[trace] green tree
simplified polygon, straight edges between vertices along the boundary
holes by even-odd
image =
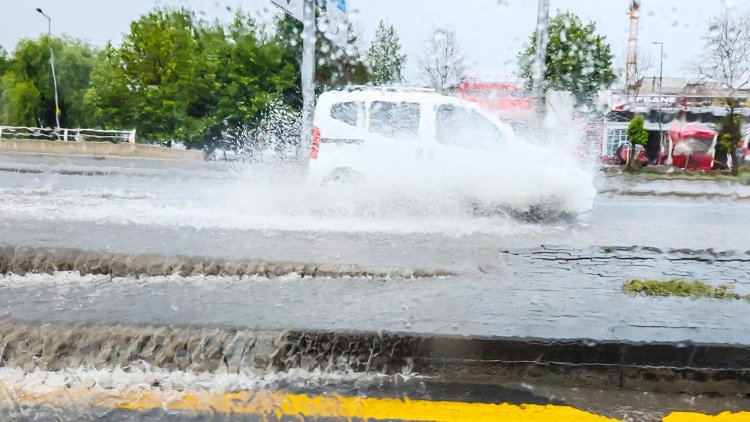
[[[626,131],[627,136],[630,143],[628,162],[628,167],[631,171],[637,168],[636,152],[636,145],[646,145],[648,138],[648,133],[644,126],[645,120],[642,115],[637,115],[629,124]]]
[[[217,70],[218,96],[213,125],[207,134],[205,141],[206,147],[221,146],[227,148],[242,149],[249,140],[246,134],[255,127],[268,110],[270,106],[278,101],[286,90],[294,89],[298,74],[294,65],[284,60],[286,48],[267,35],[257,21],[248,15],[239,12],[225,31],[221,31],[226,40],[215,40],[213,50],[223,65]]]
[[[318,92],[333,88],[338,88],[354,84],[365,84],[371,82],[373,77],[369,68],[362,59],[356,47],[357,40],[350,25],[348,42],[346,48],[341,48],[325,37],[322,31],[316,28],[316,55],[317,61],[315,79]],[[284,91],[284,102],[296,109],[301,109],[302,101],[300,87],[301,83],[299,70],[302,56],[302,44],[301,39],[302,23],[287,15],[276,19],[276,30],[275,40],[284,50],[283,60],[295,65],[296,78],[293,88]]]
[[[599,90],[610,86],[616,78],[612,68],[613,55],[605,36],[597,34],[595,24],[591,22],[584,25],[579,17],[569,12],[559,12],[549,23],[549,40],[544,57],[546,68],[544,77],[547,89],[572,92],[579,102],[587,101]],[[532,66],[535,55],[536,33],[533,33],[518,57],[520,73],[531,89],[532,82]]]
[[[49,61],[49,42],[46,35],[34,40],[23,40],[18,43],[10,59],[3,64],[0,58],[0,66],[6,67],[3,76],[0,103],[0,120],[9,125],[42,126],[55,127],[55,93]],[[95,110],[83,99],[89,87],[91,71],[96,61],[97,51],[91,46],[75,39],[63,38],[52,38],[52,46],[55,56],[55,66],[58,79],[59,102],[61,111],[60,118],[62,127],[91,127],[96,124]]]
[[[1,46],[0,47],[0,77],[4,74],[7,69],[9,65],[9,58],[6,50]]]
[[[748,88],[750,84],[750,29],[747,24],[750,14],[727,9],[709,20],[702,50],[702,56],[696,66],[696,70],[701,79],[711,81],[718,84],[726,89],[727,93],[724,99],[724,107],[728,113],[722,122],[720,136],[721,141],[716,149],[715,161],[726,164],[726,155],[730,153],[733,175],[738,175],[740,162],[736,154],[737,145],[741,138],[741,121],[740,106],[737,96],[739,90]]]
[[[716,146],[715,157],[715,161],[723,163],[725,167],[727,154],[736,155],[737,144],[742,140],[742,132],[743,116],[737,112],[738,108],[737,101],[730,99],[726,99],[729,113],[721,119],[719,126],[718,141]],[[736,157],[732,160],[733,172],[735,175],[739,174],[738,169],[739,161]]]
[[[103,121],[107,126],[120,128],[133,127],[139,132],[139,138],[171,145],[172,141],[180,141],[188,144],[199,143],[212,121],[212,111],[216,107],[217,69],[222,65],[218,56],[207,54],[208,45],[215,40],[188,9],[157,9],[131,23],[129,32],[125,37],[120,48],[108,46],[103,53],[101,65],[97,67],[92,78],[92,90],[88,94],[88,100],[95,104]]]
[[[367,52],[367,58],[373,73],[373,82],[376,84],[388,84],[399,83],[403,81],[402,68],[406,60],[406,55],[401,53],[401,46],[400,39],[393,25],[389,25],[385,20],[381,20],[372,42]]]
[[[2,108],[0,111],[0,121],[6,125],[15,126],[27,126],[31,127],[42,126],[41,119],[41,96],[39,91],[33,82],[28,80],[18,80],[17,75],[13,72],[7,72],[2,79],[2,99],[0,99],[0,104]]]

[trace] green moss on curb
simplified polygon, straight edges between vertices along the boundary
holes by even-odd
[[[733,287],[725,284],[717,286],[713,286],[700,281],[670,280],[666,281],[650,279],[646,280],[636,279],[632,279],[625,282],[623,286],[623,291],[628,294],[649,296],[654,297],[660,297],[675,296],[680,297],[730,299],[738,300],[743,299],[750,301],[750,295],[744,297],[731,291]]]
[[[673,169],[669,172],[659,171],[649,167],[645,167],[638,172],[630,172],[620,168],[607,168],[603,170],[606,177],[624,177],[628,179],[634,179],[639,178],[647,181],[664,180],[702,180],[725,181],[736,182],[747,185],[750,184],[750,168],[746,166],[741,168],[738,176],[732,176],[730,172],[713,170],[707,171],[692,171],[680,169]]]

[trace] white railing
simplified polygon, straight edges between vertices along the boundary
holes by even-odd
[[[48,128],[26,127],[4,126],[0,125],[0,139],[26,139],[70,141],[107,141],[115,143],[127,142],[128,143],[135,143],[136,130],[127,131],[111,130],[89,129]]]

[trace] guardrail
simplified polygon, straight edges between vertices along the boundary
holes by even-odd
[[[135,143],[136,135],[136,130],[126,131],[91,129],[48,128],[28,127],[5,126],[0,125],[0,139],[16,139],[21,140],[25,139],[48,140],[71,141],[83,142],[88,141],[106,141],[114,143]]]

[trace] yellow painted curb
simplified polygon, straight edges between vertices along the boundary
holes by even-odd
[[[174,392],[131,390],[120,392],[93,391],[86,389],[63,388],[41,393],[34,393],[26,391],[13,391],[14,401],[27,405],[51,404],[62,407],[83,402],[95,407],[116,408],[140,411],[163,409],[193,413],[204,412],[267,415],[341,418],[345,419],[358,418],[362,419],[466,422],[485,421],[557,421],[602,422],[615,420],[566,406],[493,404],[379,398],[365,398],[333,396],[312,396],[266,391],[229,393],[189,392],[182,393]]]
[[[609,422],[617,420],[567,406],[520,404],[497,404],[381,398],[342,397],[337,395],[317,396],[267,391],[255,391],[232,393],[217,393],[208,391],[186,392],[132,389],[118,392],[101,389],[49,387],[46,391],[19,389],[5,385],[0,379],[0,390],[6,401],[0,400],[0,407],[7,404],[7,398],[12,397],[14,403],[32,406],[45,404],[60,407],[85,404],[93,407],[139,411],[158,409],[196,413],[218,412],[224,414],[248,414],[324,418],[429,421],[462,422],[487,421],[548,421]],[[674,412],[663,418],[663,422],[750,422],[750,412],[725,412],[718,415],[709,415],[687,412]]]
[[[662,419],[663,422],[741,422],[750,422],[750,412],[740,412],[738,413],[724,412],[717,415],[708,415],[686,412],[674,412]]]

